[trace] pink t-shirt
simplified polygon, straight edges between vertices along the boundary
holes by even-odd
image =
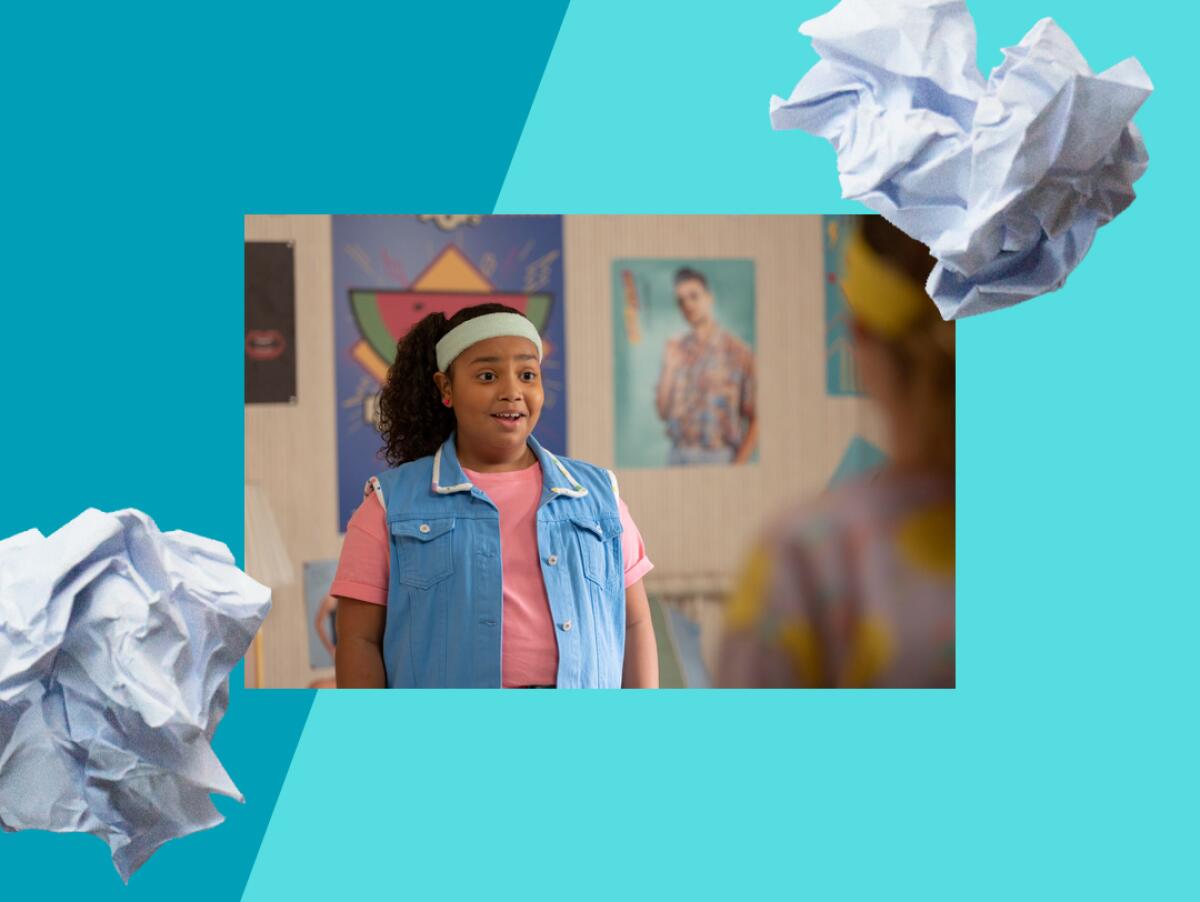
[[[554,625],[541,572],[537,547],[536,514],[542,491],[542,471],[539,463],[512,472],[482,473],[464,469],[468,479],[486,493],[499,510],[503,583],[502,683],[506,687],[555,684],[558,661]],[[382,605],[387,604],[390,564],[386,512],[375,496],[369,495],[351,517],[330,594]],[[623,500],[619,500],[626,587],[634,584],[653,568],[640,534]]]

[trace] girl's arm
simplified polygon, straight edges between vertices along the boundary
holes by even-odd
[[[659,688],[658,656],[648,599],[642,580],[626,588],[626,635],[622,688]]]
[[[339,596],[337,608],[336,679],[338,688],[386,688],[386,677],[381,645],[386,621],[386,606]]]

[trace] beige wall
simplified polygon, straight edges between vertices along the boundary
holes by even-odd
[[[756,260],[758,400],[761,427],[759,463],[745,467],[617,471],[623,493],[657,567],[646,579],[650,590],[690,596],[718,593],[732,577],[747,544],[765,518],[785,500],[819,490],[827,481],[854,433],[882,444],[880,427],[860,400],[827,396],[825,389],[824,298],[820,217],[775,217],[567,216],[563,224],[568,360],[568,454],[606,467],[614,466],[611,328],[611,262],[614,257],[736,257]],[[341,546],[337,526],[332,270],[328,216],[247,216],[246,240],[291,240],[296,246],[298,401],[296,405],[252,405],[246,410],[246,473],[263,487],[277,517],[294,566],[293,584],[275,588],[275,604],[263,630],[264,685],[303,686],[322,674],[308,667],[307,624],[301,585],[302,561],[336,557]]]
[[[247,405],[245,414],[246,454],[246,481],[258,483],[270,503],[292,562],[293,578],[289,586],[273,586],[273,607],[260,633],[264,669],[263,686],[306,686],[320,674],[310,668],[302,580],[302,562],[336,557],[340,549],[336,495],[336,444],[331,234],[329,216],[246,216],[245,241],[293,241],[295,246],[296,306],[297,403]],[[252,654],[247,661],[247,683],[254,686],[258,678]],[[246,560],[252,577],[252,549],[248,547]],[[247,542],[254,528],[248,523]]]
[[[780,500],[822,488],[855,431],[879,439],[861,400],[829,397],[825,391],[824,309],[821,217],[596,216],[566,218],[565,230],[570,454],[610,468],[614,465],[612,373],[611,260],[617,257],[744,257],[756,260],[758,401],[761,428],[759,463],[744,467],[617,471],[622,494],[643,534],[656,569],[647,579],[647,588],[688,592],[720,589],[736,569],[746,543]]]

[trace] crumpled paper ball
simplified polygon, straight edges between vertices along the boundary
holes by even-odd
[[[109,845],[115,867],[125,881],[165,841],[220,824],[223,819],[208,795],[213,792],[243,800],[209,744],[228,703],[228,674],[245,653],[270,607],[270,590],[240,571],[226,545],[182,531],[160,532],[150,518],[134,509],[108,514],[89,509],[47,538],[33,529],[0,542],[0,827],[7,831],[31,829],[96,834]]]
[[[938,262],[925,287],[947,320],[1003,308],[1060,288],[1088,251],[1098,228],[1123,211],[1134,199],[1133,185],[1146,169],[1148,158],[1140,133],[1130,120],[1154,88],[1137,59],[1130,58],[1096,75],[1065,32],[1050,19],[1041,19],[985,81],[977,68],[975,26],[963,0],[844,0],[828,13],[800,26],[822,59],[801,79],[788,99],[771,98],[771,122],[776,129],[801,129],[829,140],[836,150],[843,196],[860,201],[927,246]]]

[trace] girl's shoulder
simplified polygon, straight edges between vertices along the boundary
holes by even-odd
[[[402,491],[409,486],[426,486],[433,480],[434,456],[430,455],[386,469],[369,480],[363,494],[372,491],[382,491],[384,498],[390,498],[396,491]]]
[[[559,454],[551,454],[552,459],[556,461],[567,471],[567,475],[576,477],[576,481],[581,481],[586,478],[604,485],[615,488],[616,476],[611,470],[578,458],[574,458]]]
[[[565,479],[555,481],[560,483],[559,487],[553,491],[564,490],[566,494],[582,497],[589,497],[603,509],[599,513],[610,515],[616,515],[619,505],[619,487],[615,473],[608,469],[577,458],[547,452],[553,465]]]

